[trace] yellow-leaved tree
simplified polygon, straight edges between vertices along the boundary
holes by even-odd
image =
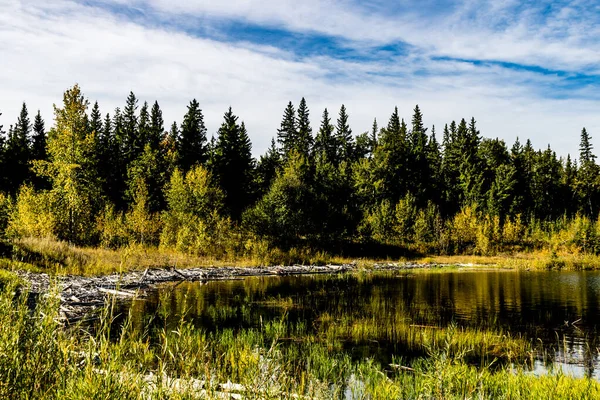
[[[29,189],[21,190],[10,222],[12,231],[23,236],[49,236],[79,244],[87,244],[97,240],[96,216],[102,205],[102,199],[95,161],[96,143],[93,132],[88,132],[86,120],[88,103],[77,84],[63,94],[63,107],[54,106],[55,118],[55,125],[49,133],[47,147],[49,157],[48,161],[35,161],[34,170],[37,174],[48,177],[51,183],[51,190],[34,193]],[[23,229],[24,225],[35,228],[30,230]]]

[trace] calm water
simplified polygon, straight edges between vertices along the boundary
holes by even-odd
[[[319,276],[248,278],[244,280],[170,284],[165,286],[146,300],[135,302],[137,324],[144,324],[148,315],[160,314],[159,303],[168,323],[175,324],[185,310],[185,318],[206,330],[226,328],[240,329],[258,327],[270,320],[286,318],[290,323],[302,323],[308,331],[318,332],[326,321],[344,320],[346,324],[356,320],[370,320],[382,329],[381,340],[364,343],[346,342],[342,351],[348,351],[355,357],[375,357],[387,362],[391,354],[406,356],[419,356],[410,348],[396,340],[393,332],[386,328],[399,322],[442,327],[452,323],[465,327],[501,329],[515,335],[521,334],[536,345],[539,351],[534,373],[543,371],[542,357],[562,364],[565,371],[578,375],[586,374],[599,378],[598,337],[600,322],[600,272],[453,271],[428,273]]]

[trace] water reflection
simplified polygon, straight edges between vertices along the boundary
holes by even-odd
[[[334,333],[347,338],[356,337],[357,329],[376,329],[376,333],[360,336],[371,340],[345,340],[342,348],[359,357],[388,357],[395,355],[410,355],[416,351],[408,345],[397,327],[403,324],[443,327],[455,322],[459,327],[508,331],[513,335],[521,335],[535,343],[540,343],[534,373],[545,371],[550,362],[560,362],[568,373],[597,376],[598,364],[597,334],[599,321],[600,272],[453,271],[455,272],[403,274],[395,273],[341,275],[337,276],[270,277],[248,278],[243,280],[210,282],[206,284],[184,282],[166,285],[148,299],[134,303],[134,324],[148,324],[148,316],[163,313],[161,323],[176,324],[181,315],[205,330],[258,328],[264,323],[285,317],[291,324],[300,324],[310,333],[317,335],[329,332],[332,325],[339,327]],[[367,321],[376,328],[361,327]]]

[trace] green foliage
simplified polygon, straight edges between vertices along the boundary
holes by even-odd
[[[252,157],[250,141],[244,123],[238,124],[238,117],[234,115],[231,106],[224,116],[224,121],[219,129],[212,162],[211,168],[218,185],[223,191],[225,195],[225,205],[226,209],[234,220],[239,220],[244,210],[254,199],[253,186],[255,161]]]
[[[64,93],[63,108],[55,107],[55,115],[56,125],[50,132],[48,144],[49,162],[37,161],[35,165],[37,172],[49,178],[52,185],[51,190],[43,195],[49,197],[46,206],[52,216],[53,224],[53,234],[58,238],[77,243],[93,243],[97,236],[95,223],[97,212],[102,206],[102,199],[99,180],[95,163],[92,156],[96,148],[96,143],[94,135],[88,132],[86,111],[88,104],[78,86],[76,85]]]
[[[207,161],[206,133],[207,131],[204,122],[204,118],[198,102],[194,98],[188,106],[188,110],[184,117],[181,127],[181,133],[177,142],[177,147],[179,158],[179,165],[184,173],[188,171],[196,164],[203,164]]]
[[[163,247],[176,249],[190,254],[221,256],[227,253],[228,238],[232,234],[229,220],[221,217],[219,213],[223,208],[224,195],[220,189],[214,185],[211,174],[202,166],[195,166],[185,176],[177,169],[172,175],[166,196],[168,207],[162,217],[164,227],[160,235],[160,243]]]
[[[0,192],[15,199],[6,201],[0,219],[10,235],[50,237],[76,244],[115,247],[132,245],[174,247],[193,254],[251,254],[262,260],[286,259],[285,252],[298,251],[287,259],[311,259],[324,251],[347,253],[346,249],[385,246],[425,253],[474,253],[483,254],[528,249],[598,253],[594,224],[600,212],[600,173],[590,135],[585,128],[581,131],[579,160],[558,158],[551,148],[536,151],[529,140],[523,146],[518,138],[510,150],[502,139],[482,139],[474,118],[445,124],[441,146],[434,127],[429,132],[419,105],[415,107],[408,126],[396,107],[382,130],[374,120],[372,130],[354,137],[346,108],[342,105],[334,126],[326,108],[314,141],[307,101],[302,97],[297,110],[291,102],[286,106],[276,140],[256,164],[252,152],[252,144],[244,123],[229,108],[217,133],[208,143],[204,117],[196,99],[190,102],[182,122],[174,122],[167,134],[159,103],[140,102],[131,91],[124,106],[103,117],[96,102],[88,114],[88,103],[77,85],[65,92],[62,107],[55,107],[55,125],[47,132],[39,110],[32,125],[25,103],[7,138],[0,131]],[[201,200],[197,191],[209,196]]]
[[[243,221],[247,228],[260,236],[265,236],[276,243],[288,244],[314,234],[316,221],[312,218],[314,214],[315,194],[312,190],[310,183],[310,171],[307,159],[300,154],[293,152],[288,155],[289,159],[275,179],[268,193],[244,214]]]

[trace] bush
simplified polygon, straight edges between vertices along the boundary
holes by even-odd
[[[51,211],[51,197],[49,192],[41,192],[37,193],[31,186],[25,185],[19,191],[15,205],[10,212],[7,231],[8,235],[14,237],[43,237],[54,238],[55,236],[56,221],[54,215]]]

